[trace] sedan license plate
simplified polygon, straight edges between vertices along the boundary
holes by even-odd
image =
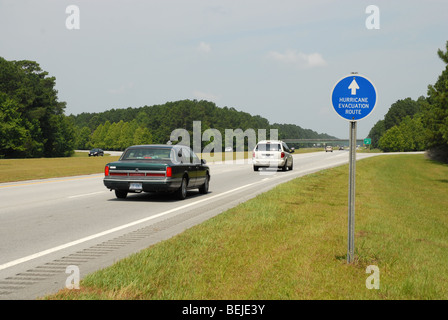
[[[142,183],[130,183],[129,191],[130,190],[142,190]]]

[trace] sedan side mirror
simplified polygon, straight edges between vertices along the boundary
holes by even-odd
[[[206,160],[205,159],[201,159],[201,164],[204,164],[202,165],[206,164]]]

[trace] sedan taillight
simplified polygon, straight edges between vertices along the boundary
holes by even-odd
[[[167,167],[166,170],[166,177],[172,177],[172,168],[171,167]]]
[[[109,176],[109,167],[107,164],[105,167],[105,176]]]

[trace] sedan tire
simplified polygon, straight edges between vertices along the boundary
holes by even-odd
[[[125,199],[127,196],[128,192],[123,190],[120,190],[116,189],[115,192],[116,197],[120,199]]]
[[[206,175],[206,179],[203,185],[199,188],[199,192],[202,194],[207,194],[209,189],[209,180],[210,178],[208,174]]]
[[[185,176],[182,178],[182,182],[180,187],[176,192],[175,194],[177,199],[182,200],[183,200],[186,198],[187,194],[187,179]]]

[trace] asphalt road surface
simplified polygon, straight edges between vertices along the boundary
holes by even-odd
[[[182,201],[175,200],[170,195],[152,194],[129,194],[126,200],[115,199],[115,194],[104,187],[101,174],[0,184],[0,299],[35,299],[65,288],[67,279],[76,274],[67,266],[77,266],[81,278],[87,274],[112,264],[116,261],[162,240],[167,239],[236,205],[291,179],[324,169],[348,163],[349,152],[345,151],[294,154],[294,170],[285,172],[264,170],[254,173],[249,159],[240,163],[209,163],[211,170],[210,192],[204,196],[195,191],[189,191],[187,199]],[[357,160],[372,156],[374,154],[357,154]]]

